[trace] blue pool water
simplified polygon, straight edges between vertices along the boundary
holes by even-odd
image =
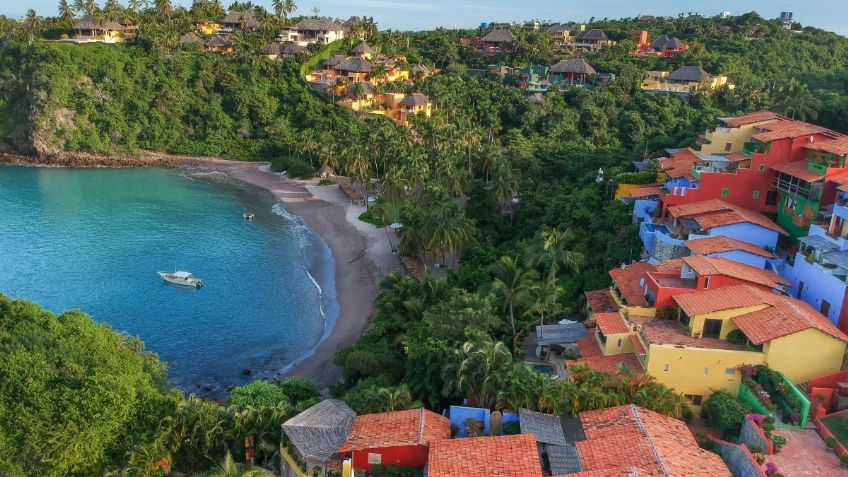
[[[54,313],[76,307],[118,331],[141,337],[148,348],[169,363],[169,376],[186,391],[213,394],[250,380],[243,370],[266,371],[284,368],[315,347],[337,316],[332,260],[327,244],[267,194],[254,191],[217,173],[189,178],[175,171],[156,169],[100,169],[78,170],[0,166],[0,293],[37,302]],[[205,287],[194,291],[165,284],[154,272],[176,267],[202,277]],[[245,221],[241,215],[248,210],[255,214],[255,221]]]

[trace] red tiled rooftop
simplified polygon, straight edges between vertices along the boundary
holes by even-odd
[[[659,160],[658,165],[658,172],[663,172],[672,178],[676,178],[685,177],[690,180],[694,180],[692,173],[693,166],[699,162],[698,157],[691,151],[687,148],[676,151],[668,158]]]
[[[594,333],[591,333],[585,337],[578,340],[576,344],[580,353],[581,358],[589,358],[602,355],[603,353],[595,336]]]
[[[660,273],[680,273],[683,263],[682,259],[678,258],[659,263],[655,265],[655,272]]]
[[[700,276],[721,275],[729,277],[778,290],[785,286],[791,286],[790,282],[776,274],[772,272],[735,261],[719,257],[712,257],[696,255],[683,258],[684,263],[696,273]]]
[[[618,372],[620,365],[625,365],[631,370],[638,373],[642,373],[644,369],[634,353],[619,354],[604,356],[594,356],[592,357],[566,361],[566,366],[568,367],[584,365],[593,370],[611,374],[614,374]]]
[[[844,136],[836,139],[821,141],[817,141],[804,145],[806,149],[832,153],[840,156],[848,154],[848,136]]]
[[[652,273],[652,277],[660,288],[695,288],[697,284],[697,279],[681,278],[678,276],[658,276]]]
[[[785,119],[784,117],[769,111],[760,111],[757,112],[731,118],[724,119],[723,122],[729,127],[733,128],[765,121],[780,119]]]
[[[696,221],[698,225],[705,229],[747,222],[772,230],[785,235],[785,231],[775,223],[760,213],[716,199],[693,203],[672,206],[667,209],[670,215],[676,218],[686,218]]]
[[[742,344],[737,344],[713,338],[698,338],[690,336],[685,326],[681,323],[675,320],[657,319],[642,326],[641,333],[644,338],[649,344],[664,345],[685,346],[695,348],[733,350],[744,350],[747,348]]]
[[[751,342],[755,344],[761,344],[771,340],[809,329],[816,329],[840,340],[848,342],[848,337],[838,329],[825,317],[817,312],[807,304],[801,301],[785,297],[773,306],[732,318],[733,321]]]
[[[807,161],[802,160],[800,161],[769,165],[769,168],[776,171],[802,180],[806,182],[814,182],[824,179],[824,175],[819,173],[808,170],[808,165]]]
[[[628,305],[639,306],[649,306],[643,294],[643,288],[640,282],[645,276],[646,272],[655,271],[654,266],[646,262],[636,262],[621,268],[615,268],[609,271],[612,280],[622,297]]]
[[[718,311],[777,303],[782,297],[776,294],[765,291],[759,288],[748,285],[736,285],[727,287],[697,291],[692,293],[674,295],[672,298],[688,316],[692,317]]]
[[[652,186],[648,186],[631,189],[627,196],[633,198],[648,197],[652,196],[659,195],[662,185],[654,185]]]
[[[610,289],[606,288],[601,290],[587,291],[584,293],[586,297],[588,306],[592,313],[599,313],[616,311],[619,309],[618,304],[612,295]]]
[[[536,440],[533,434],[516,434],[516,435],[437,440],[430,443],[428,462],[428,477],[464,477],[481,476],[514,477],[542,477],[542,470]]]
[[[386,447],[417,445],[427,445],[436,439],[445,439],[450,437],[450,423],[447,418],[431,411],[422,408],[399,411],[361,415],[356,417],[348,440],[340,447],[339,452],[347,452],[364,449]]]
[[[731,473],[718,455],[700,448],[689,430],[683,422],[633,405],[625,405],[600,410],[583,412],[579,416],[587,440],[576,442],[583,470],[582,475],[641,475],[703,477],[730,477]],[[633,468],[638,469],[638,473],[626,473]]]
[[[716,236],[685,241],[684,244],[689,250],[699,255],[708,255],[731,251],[743,251],[766,258],[774,258],[773,254],[761,248],[747,242],[724,236]]]
[[[760,125],[758,128],[764,131],[753,135],[752,138],[765,143],[780,139],[795,138],[819,133],[829,135],[836,134],[823,127],[811,124],[801,121],[788,120]]]
[[[614,334],[627,333],[629,330],[622,317],[618,312],[608,312],[602,313],[593,314],[598,327],[603,334],[607,335]]]
[[[741,162],[746,161],[751,159],[744,153],[742,152],[735,152],[725,156],[729,161],[734,162]]]
[[[641,342],[636,335],[631,335],[629,338],[634,348],[634,353],[638,355],[643,355],[647,353],[644,347]]]

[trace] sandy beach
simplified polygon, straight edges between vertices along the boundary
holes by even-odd
[[[309,227],[324,239],[331,251],[335,264],[335,285],[340,312],[330,335],[318,345],[313,354],[305,358],[285,373],[310,379],[322,389],[340,380],[342,370],[332,362],[337,350],[353,344],[366,328],[380,280],[390,272],[399,268],[399,258],[392,252],[386,232],[357,219],[366,207],[351,204],[336,186],[317,186],[317,180],[309,181],[288,180],[271,171],[268,164],[217,161],[201,165],[200,169],[224,172],[234,179],[267,190],[276,196],[289,211],[303,218]],[[391,241],[397,245],[397,238],[390,232]]]

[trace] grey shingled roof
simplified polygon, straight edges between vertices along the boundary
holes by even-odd
[[[101,24],[92,16],[87,15],[83,17],[73,25],[73,29],[78,30],[101,30],[120,31],[125,29],[125,27],[119,23],[112,21],[108,21]]]
[[[557,63],[550,68],[550,73],[568,73],[591,74],[596,74],[596,70],[583,59],[581,57],[568,60],[564,60]]]
[[[575,446],[571,445],[560,446],[556,445],[545,445],[552,475],[566,475],[580,472],[582,468],[578,452]]]
[[[576,39],[577,42],[586,41],[608,41],[609,39],[605,33],[600,29],[592,29],[578,33]]]
[[[343,400],[328,399],[318,403],[295,416],[282,424],[282,431],[290,440],[304,458],[325,462],[330,459],[347,439],[350,434],[356,414]]]
[[[683,47],[683,42],[677,38],[670,38],[666,35],[662,35],[652,42],[650,46],[653,49],[659,51],[667,49],[675,49]]]
[[[336,69],[342,71],[365,73],[370,73],[372,70],[372,65],[368,60],[361,58],[355,57],[357,58],[350,58],[346,59],[335,66]]]
[[[521,432],[525,434],[529,433],[533,433],[538,443],[566,446],[568,444],[565,438],[560,418],[557,416],[546,414],[522,408],[519,411],[519,420]]]
[[[198,43],[203,45],[204,41],[200,36],[193,32],[188,32],[180,37],[179,42],[181,44]]]
[[[296,30],[322,31],[343,31],[343,27],[334,21],[327,19],[320,19],[308,18],[302,20],[295,25]]]
[[[231,24],[240,27],[242,22],[242,18],[244,17],[245,26],[249,29],[258,28],[260,24],[255,15],[254,11],[250,10],[246,10],[244,11],[231,11],[222,19],[221,23],[226,24]]]
[[[485,42],[504,43],[510,43],[515,40],[514,36],[509,29],[495,29],[483,37],[481,41]]]
[[[354,47],[351,51],[351,53],[356,54],[374,54],[375,52],[367,43],[363,42]]]
[[[429,102],[429,98],[425,95],[421,93],[413,93],[406,96],[401,102],[401,106],[418,106],[425,105]]]
[[[228,41],[222,37],[216,35],[210,38],[205,42],[205,46],[210,47],[225,47],[229,45]]]
[[[545,345],[567,343],[574,343],[587,335],[585,326],[579,322],[575,322],[570,324],[557,324],[545,325],[541,332],[542,337],[538,339],[538,345]],[[540,335],[540,327],[536,326],[536,336]]]
[[[697,82],[710,80],[710,75],[698,66],[683,66],[669,75],[668,79],[672,81]]]

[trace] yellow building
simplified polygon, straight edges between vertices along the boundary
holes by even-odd
[[[686,94],[696,91],[710,92],[723,87],[733,90],[736,86],[729,82],[728,77],[721,75],[711,75],[698,66],[684,66],[672,72],[662,71],[648,71],[641,86],[642,90],[650,92],[668,92]]]
[[[196,29],[201,32],[202,35],[206,36],[210,36],[214,35],[221,29],[221,25],[219,23],[210,21],[205,21],[196,25]]]
[[[137,28],[135,25],[127,26],[116,21],[99,22],[92,16],[86,15],[73,25],[73,28],[77,33],[73,41],[81,42],[121,43],[129,39],[134,39]]]
[[[738,368],[744,364],[766,364],[771,368],[784,374],[794,383],[804,382],[814,377],[833,373],[840,369],[848,340],[830,321],[803,302],[747,285],[738,285],[675,295],[673,298],[679,308],[676,316],[660,318],[643,307],[624,306],[617,312],[592,313],[592,317],[597,323],[596,338],[604,355],[634,353],[645,372],[676,391],[687,396],[696,407],[715,390],[725,390],[733,394],[738,392],[741,378]]]

